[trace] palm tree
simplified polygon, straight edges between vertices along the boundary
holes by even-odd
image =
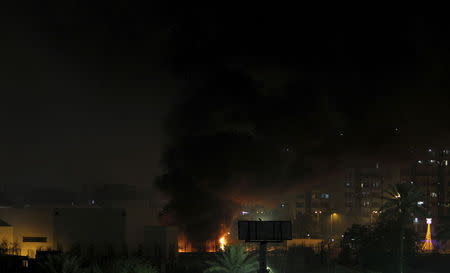
[[[380,209],[381,213],[381,220],[389,220],[397,222],[400,226],[399,265],[399,272],[403,273],[404,267],[404,245],[405,229],[412,224],[414,216],[421,216],[425,215],[425,210],[417,203],[422,199],[423,195],[411,184],[405,183],[393,185],[387,192],[387,197],[382,198],[387,201]]]
[[[140,258],[127,258],[123,259],[117,259],[106,265],[103,271],[98,271],[100,272],[111,273],[156,273],[157,271],[154,267],[145,260]]]
[[[239,245],[239,246],[233,245],[235,246],[227,246],[223,252],[218,256],[216,261],[212,261],[206,262],[210,267],[203,272],[205,273],[219,272],[222,273],[252,273],[257,270],[258,266],[257,258],[246,253],[244,247]]]
[[[82,273],[83,271],[80,266],[80,262],[78,258],[74,256],[64,255],[48,255],[46,261],[41,264],[41,266],[44,270],[44,272],[53,273]]]

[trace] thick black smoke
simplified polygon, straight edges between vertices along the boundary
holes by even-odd
[[[165,218],[182,227],[189,237],[198,240],[214,238],[224,225],[228,225],[242,200],[263,200],[272,199],[301,185],[313,183],[341,183],[337,175],[344,167],[377,163],[395,164],[414,157],[414,153],[430,147],[438,148],[447,146],[450,129],[446,111],[449,99],[448,67],[441,63],[450,61],[450,55],[442,50],[432,51],[436,45],[450,45],[445,30],[437,30],[418,21],[392,22],[375,26],[367,22],[365,26],[349,28],[348,22],[339,22],[343,28],[323,28],[316,26],[315,32],[302,33],[302,43],[289,36],[290,25],[255,28],[250,39],[245,34],[247,30],[212,23],[207,29],[199,30],[187,19],[181,40],[193,43],[183,43],[175,59],[177,71],[186,77],[186,91],[167,124],[168,145],[162,160],[165,174],[159,177],[156,184],[171,200],[164,213]],[[230,42],[234,36],[239,37],[239,47]],[[427,38],[437,34],[435,43],[428,43]],[[254,47],[259,57],[248,58]],[[203,37],[202,33],[208,38],[191,41],[188,37]],[[405,28],[410,30],[397,35],[397,31]],[[279,40],[265,43],[272,36]],[[434,73],[428,67],[436,67]],[[382,42],[389,40],[389,46]],[[302,26],[297,24],[297,32]]]

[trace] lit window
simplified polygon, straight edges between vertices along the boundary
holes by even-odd
[[[250,213],[246,211],[242,211],[241,213],[242,215],[246,215]]]
[[[418,201],[417,204],[419,206],[421,206],[425,203],[422,201]]]
[[[329,194],[327,193],[322,193],[321,196],[322,199],[328,199],[329,198]]]
[[[430,160],[430,163],[435,163],[435,160]]]
[[[448,166],[448,161],[446,159],[444,162],[445,167],[446,166]]]
[[[431,197],[437,197],[437,193],[433,192],[431,193]]]
[[[429,147],[428,152],[432,152],[432,149],[430,148]]]
[[[414,219],[414,223],[418,223],[419,221],[417,217],[415,218]]]
[[[420,160],[418,160],[418,164],[422,164],[422,161]]]

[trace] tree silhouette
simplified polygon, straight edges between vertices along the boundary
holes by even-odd
[[[48,255],[46,260],[44,262],[40,264],[44,272],[53,273],[82,273],[83,271],[80,266],[80,262],[78,258],[74,256],[64,255]]]
[[[417,204],[423,197],[422,193],[418,192],[416,188],[413,184],[405,183],[396,184],[386,191],[388,195],[382,198],[387,201],[381,208],[381,221],[393,221],[398,224],[400,228],[399,241],[399,258],[398,265],[399,273],[404,273],[404,244],[405,230],[412,225],[413,217],[418,216],[425,216],[425,209]]]
[[[210,266],[203,272],[206,273],[218,272],[223,273],[248,273],[256,271],[258,267],[258,263],[255,256],[250,256],[245,250],[243,246],[226,246],[225,251],[219,254],[216,261],[209,261],[206,263]]]

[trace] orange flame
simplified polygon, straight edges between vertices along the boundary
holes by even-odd
[[[220,250],[225,250],[225,247],[228,243],[227,237],[228,233],[224,233],[219,239],[213,240],[208,240],[204,242],[203,243],[201,248],[199,245],[200,249],[194,248],[191,243],[184,234],[180,233],[178,237],[178,252],[181,253],[186,253],[202,251],[209,252],[216,252]]]
[[[223,251],[225,250],[225,245],[226,247],[227,243],[226,235],[223,235],[219,240],[220,249]]]
[[[193,252],[192,244],[187,240],[186,236],[183,235],[185,234],[179,234],[178,239],[178,252],[183,253]]]

